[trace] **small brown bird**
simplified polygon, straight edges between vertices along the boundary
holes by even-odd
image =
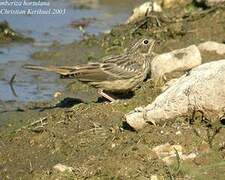
[[[152,51],[155,41],[152,39],[140,39],[130,48],[125,50],[121,55],[110,56],[103,58],[101,62],[92,62],[87,64],[72,66],[51,66],[45,67],[33,65],[24,65],[24,68],[36,70],[43,70],[48,71],[55,72],[63,76],[70,77],[74,77],[80,81],[94,87],[98,89],[98,93],[102,96],[111,101],[116,100],[106,93],[119,93],[128,92],[133,90],[143,82],[146,78],[150,68],[150,64],[152,57]]]

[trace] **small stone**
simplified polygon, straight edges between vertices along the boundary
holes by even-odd
[[[158,179],[157,175],[151,175],[151,176],[150,180],[158,180]]]
[[[112,143],[111,148],[115,148],[116,146],[116,144],[114,143]]]
[[[114,135],[116,133],[116,129],[112,127],[111,126],[110,130]]]
[[[30,146],[36,145],[35,144],[35,140],[33,139],[32,138],[29,142]]]
[[[73,168],[71,167],[69,167],[65,165],[59,163],[57,164],[53,167],[53,168],[58,171],[63,172],[67,171],[68,172],[72,172],[73,170]]]
[[[181,159],[184,160],[193,159],[197,157],[197,154],[195,153],[191,153],[187,155],[184,155],[186,154],[181,155]]]
[[[54,94],[54,98],[56,98],[62,95],[62,93],[60,92],[55,92]]]
[[[136,112],[140,114],[139,115],[137,114],[136,113],[134,117],[132,113],[126,115],[126,117],[127,121],[126,121],[129,125],[131,127],[137,131],[144,128],[147,124],[144,118],[143,117],[143,113],[141,112]]]
[[[4,33],[6,36],[9,32],[9,30],[7,29],[6,30],[5,28]]]

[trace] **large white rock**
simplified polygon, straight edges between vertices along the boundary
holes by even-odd
[[[139,19],[150,14],[150,12],[161,12],[162,10],[161,6],[156,3],[157,2],[148,2],[144,3],[138,7],[136,7],[133,11],[132,15],[130,16],[126,22],[126,24],[137,21]]]
[[[196,45],[192,45],[188,47],[183,49],[174,50],[174,51],[162,54],[159,55],[154,58],[151,63],[151,75],[152,79],[156,79],[156,80],[162,77],[167,73],[170,73],[176,71],[183,71],[191,69],[201,64],[202,62],[202,60],[201,55],[199,50]]]
[[[213,121],[219,120],[220,117],[224,115],[225,107],[225,59],[204,64],[203,64],[191,70],[188,75],[184,75],[180,78],[170,87],[164,92],[157,97],[154,102],[153,102],[144,108],[137,108],[133,111],[129,113],[125,116],[127,123],[132,127],[137,130],[143,128],[146,124],[151,122],[156,124],[160,121],[163,121],[176,118],[182,116],[186,116],[191,112],[189,111],[199,110],[203,112],[205,117],[210,120]]]

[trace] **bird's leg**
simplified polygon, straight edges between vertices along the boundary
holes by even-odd
[[[102,91],[104,90],[98,89],[98,94],[112,102],[116,101],[116,100],[104,92]]]

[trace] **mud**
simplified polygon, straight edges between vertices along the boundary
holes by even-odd
[[[143,106],[151,103],[160,92],[160,88],[155,86],[151,80],[147,80],[133,95],[127,95],[127,98],[123,97],[121,101],[114,103],[109,103],[97,97],[95,90],[76,82],[64,80],[68,87],[60,97],[45,102],[29,103],[25,105],[15,105],[14,109],[7,109],[0,114],[0,176],[4,179],[122,179],[148,179],[153,175],[167,179],[224,179],[225,159],[225,147],[224,138],[225,132],[222,122],[211,124],[205,121],[201,114],[197,113],[192,116],[175,119],[159,126],[150,125],[140,132],[136,132],[129,128],[123,121],[123,115],[137,106]],[[155,53],[160,53],[210,40],[221,42],[225,42],[225,12],[224,8],[213,8],[200,11],[196,7],[187,12],[179,8],[175,16],[173,10],[145,18],[135,23],[127,25],[121,25],[113,28],[109,34],[102,34],[98,36],[87,36],[80,42],[76,42],[66,45],[60,45],[52,46],[48,52],[37,52],[33,54],[37,64],[46,65],[50,64],[63,65],[82,63],[99,60],[103,56],[119,53],[129,46],[133,39],[145,36],[156,38],[160,42],[155,49]],[[172,144],[179,144],[183,146],[186,153],[194,152],[198,154],[195,159],[175,163],[169,167],[152,152],[151,148],[168,142]],[[58,172],[52,167],[59,163],[73,168],[73,172]],[[203,56],[204,63],[213,60],[225,57],[206,52]],[[5,102],[0,102],[1,106],[6,107]]]

